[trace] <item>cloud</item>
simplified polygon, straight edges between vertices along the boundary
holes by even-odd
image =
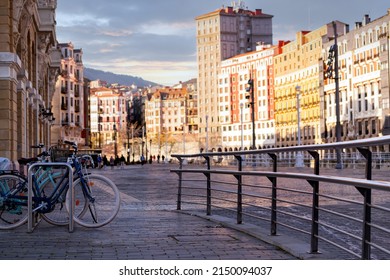
[[[92,1],[68,0],[59,0],[57,4],[57,37],[60,42],[72,42],[76,48],[82,48],[84,55],[83,62],[88,66],[108,71],[115,70],[119,73],[135,73],[145,79],[164,84],[173,84],[180,80],[190,79],[197,76],[196,53],[196,27],[195,18],[200,15],[208,13],[217,9],[231,4],[232,0],[198,0],[194,1],[172,0],[159,1],[153,0],[96,0]],[[264,13],[273,15],[273,22],[274,42],[281,40],[295,40],[295,33],[301,30],[314,30],[335,19],[351,24],[362,19],[364,14],[370,14],[372,20],[387,13],[388,5],[386,1],[375,0],[370,3],[364,0],[327,1],[317,0],[297,0],[293,1],[281,0],[266,1],[246,0],[244,5],[253,10],[259,7]]]

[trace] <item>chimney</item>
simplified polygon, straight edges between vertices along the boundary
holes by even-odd
[[[261,15],[262,13],[262,9],[256,9],[255,14],[256,15]]]
[[[233,13],[233,7],[229,6],[227,8],[226,6],[225,12],[228,13]]]
[[[368,14],[366,14],[363,19],[363,26],[364,26],[370,23],[371,21],[371,20]]]
[[[355,28],[358,29],[361,27],[362,27],[362,22],[355,22]]]

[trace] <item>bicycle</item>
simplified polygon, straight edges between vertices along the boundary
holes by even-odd
[[[75,210],[73,218],[76,223],[86,227],[100,227],[106,225],[114,219],[119,211],[120,205],[120,196],[119,191],[114,183],[106,177],[96,174],[92,174],[84,173],[79,157],[77,155],[78,148],[76,143],[65,141],[65,143],[71,145],[74,149],[69,161],[74,169],[75,179],[73,183],[75,200]],[[68,222],[67,214],[71,206],[68,177],[68,171],[59,173],[49,179],[45,179],[39,183],[36,174],[32,175],[33,181],[33,211],[42,214],[42,217],[52,223],[62,225]],[[10,229],[24,224],[27,220],[27,179],[23,176],[14,172],[0,173],[0,229]]]

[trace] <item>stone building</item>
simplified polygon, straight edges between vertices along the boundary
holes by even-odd
[[[55,119],[53,123],[51,140],[53,145],[63,140],[73,141],[79,144],[79,146],[85,145],[85,135],[81,135],[85,128],[85,120],[84,103],[89,101],[84,96],[84,81],[82,56],[83,54],[82,49],[75,49],[73,43],[65,43],[61,44],[58,44],[58,48],[61,53],[61,70],[60,75],[57,80],[56,91],[52,104],[52,109]]]
[[[220,73],[221,61],[239,54],[254,51],[258,42],[268,44],[272,44],[272,20],[273,16],[263,13],[261,9],[257,9],[253,11],[246,9],[243,1],[239,1],[228,7],[223,7],[215,11],[196,17],[197,32],[196,37],[197,42],[198,88],[199,141],[202,149],[206,149],[206,135],[210,142],[210,149],[220,147],[222,143],[219,115],[218,88],[218,76]]]
[[[221,73],[218,77],[220,110],[220,118],[222,129],[222,145],[224,151],[228,151],[246,149],[250,149],[253,145],[253,131],[255,135],[255,144],[256,148],[269,148],[275,146],[274,107],[274,92],[273,83],[274,79],[273,62],[273,58],[280,50],[280,48],[284,42],[279,42],[279,46],[266,45],[260,44],[255,51],[246,54],[238,55],[226,60],[222,61],[221,68]],[[251,92],[248,82],[249,80],[253,80],[253,103]],[[254,120],[252,120],[252,110],[254,110]],[[254,131],[252,125],[255,124]]]
[[[30,148],[31,145],[42,143],[50,146],[50,128],[52,121],[51,103],[55,89],[55,82],[59,73],[60,63],[60,56],[56,48],[55,15],[57,0],[2,0],[0,4],[0,127],[0,156],[9,158],[16,164],[18,158],[24,156],[31,156],[39,152]]]
[[[390,134],[389,56],[390,58],[389,43],[390,8],[385,15],[372,21],[369,15],[365,15],[362,22],[356,22],[354,30],[337,37],[338,66],[340,122],[341,130],[340,141],[370,138]],[[322,131],[324,142],[336,142],[336,123],[337,119],[336,110],[336,85],[333,72],[333,78],[324,78],[324,87],[321,98],[324,101]],[[323,54],[323,63],[327,64],[330,49],[335,43],[334,39],[325,38]],[[373,152],[389,152],[389,147],[372,147]],[[344,151],[349,154],[354,151]]]

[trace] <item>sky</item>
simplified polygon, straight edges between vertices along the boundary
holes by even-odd
[[[181,81],[186,81],[197,77],[196,46],[196,17],[211,12],[224,6],[231,6],[232,0],[80,0],[57,0],[56,18],[57,24],[56,29],[58,43],[65,43],[72,42],[75,48],[83,49],[83,62],[85,67],[121,74],[131,75],[164,85],[170,86]],[[301,30],[314,30],[334,20],[338,20],[351,25],[350,29],[354,28],[354,23],[362,20],[366,13],[373,20],[385,15],[390,5],[388,0],[284,0],[247,0],[243,3],[249,10],[262,9],[263,13],[273,15],[273,42],[280,40],[295,40],[295,33]]]

